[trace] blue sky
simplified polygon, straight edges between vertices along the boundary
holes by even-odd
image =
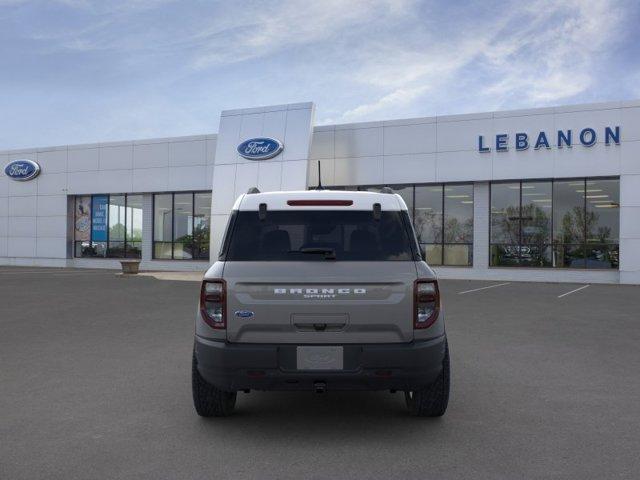
[[[224,109],[305,101],[316,101],[316,124],[337,123],[640,98],[640,1],[484,1],[480,2],[389,0],[250,1],[74,0],[42,1],[0,0],[0,149],[209,133],[217,131],[220,111]]]

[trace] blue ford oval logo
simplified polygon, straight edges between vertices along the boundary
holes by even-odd
[[[237,148],[238,153],[244,158],[252,160],[263,160],[275,157],[283,150],[284,146],[279,140],[265,137],[258,138],[249,139],[241,143]]]
[[[242,318],[248,318],[253,317],[254,313],[254,312],[246,310],[237,310],[239,311],[235,311],[235,316]]]
[[[13,160],[8,164],[6,166],[4,170],[6,175],[10,178],[17,181],[26,181],[35,178],[40,172],[40,167],[38,163],[28,159]]]

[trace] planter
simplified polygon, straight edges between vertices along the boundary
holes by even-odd
[[[137,259],[128,259],[126,260],[120,260],[121,265],[123,274],[137,274],[139,271],[139,266],[141,261]]]

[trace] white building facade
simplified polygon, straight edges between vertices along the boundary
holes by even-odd
[[[301,190],[317,186],[319,161],[323,186],[341,189],[377,189],[388,185],[404,197],[426,257],[442,278],[620,283],[640,284],[640,100],[610,103],[335,125],[314,126],[314,104],[306,103],[223,111],[218,134],[171,138],[17,150],[0,152],[0,265],[118,268],[121,257],[142,258],[141,268],[152,270],[204,270],[214,261],[229,212],[236,198],[254,186],[262,191]],[[267,159],[244,158],[240,145],[252,140],[280,145],[281,151]]]

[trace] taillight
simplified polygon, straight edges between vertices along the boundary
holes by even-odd
[[[200,311],[202,319],[211,327],[217,329],[222,329],[226,328],[226,283],[222,280],[209,280],[205,279],[202,283],[200,298]]]
[[[414,329],[422,329],[430,327],[438,318],[440,302],[438,284],[436,280],[416,280],[414,288]]]

